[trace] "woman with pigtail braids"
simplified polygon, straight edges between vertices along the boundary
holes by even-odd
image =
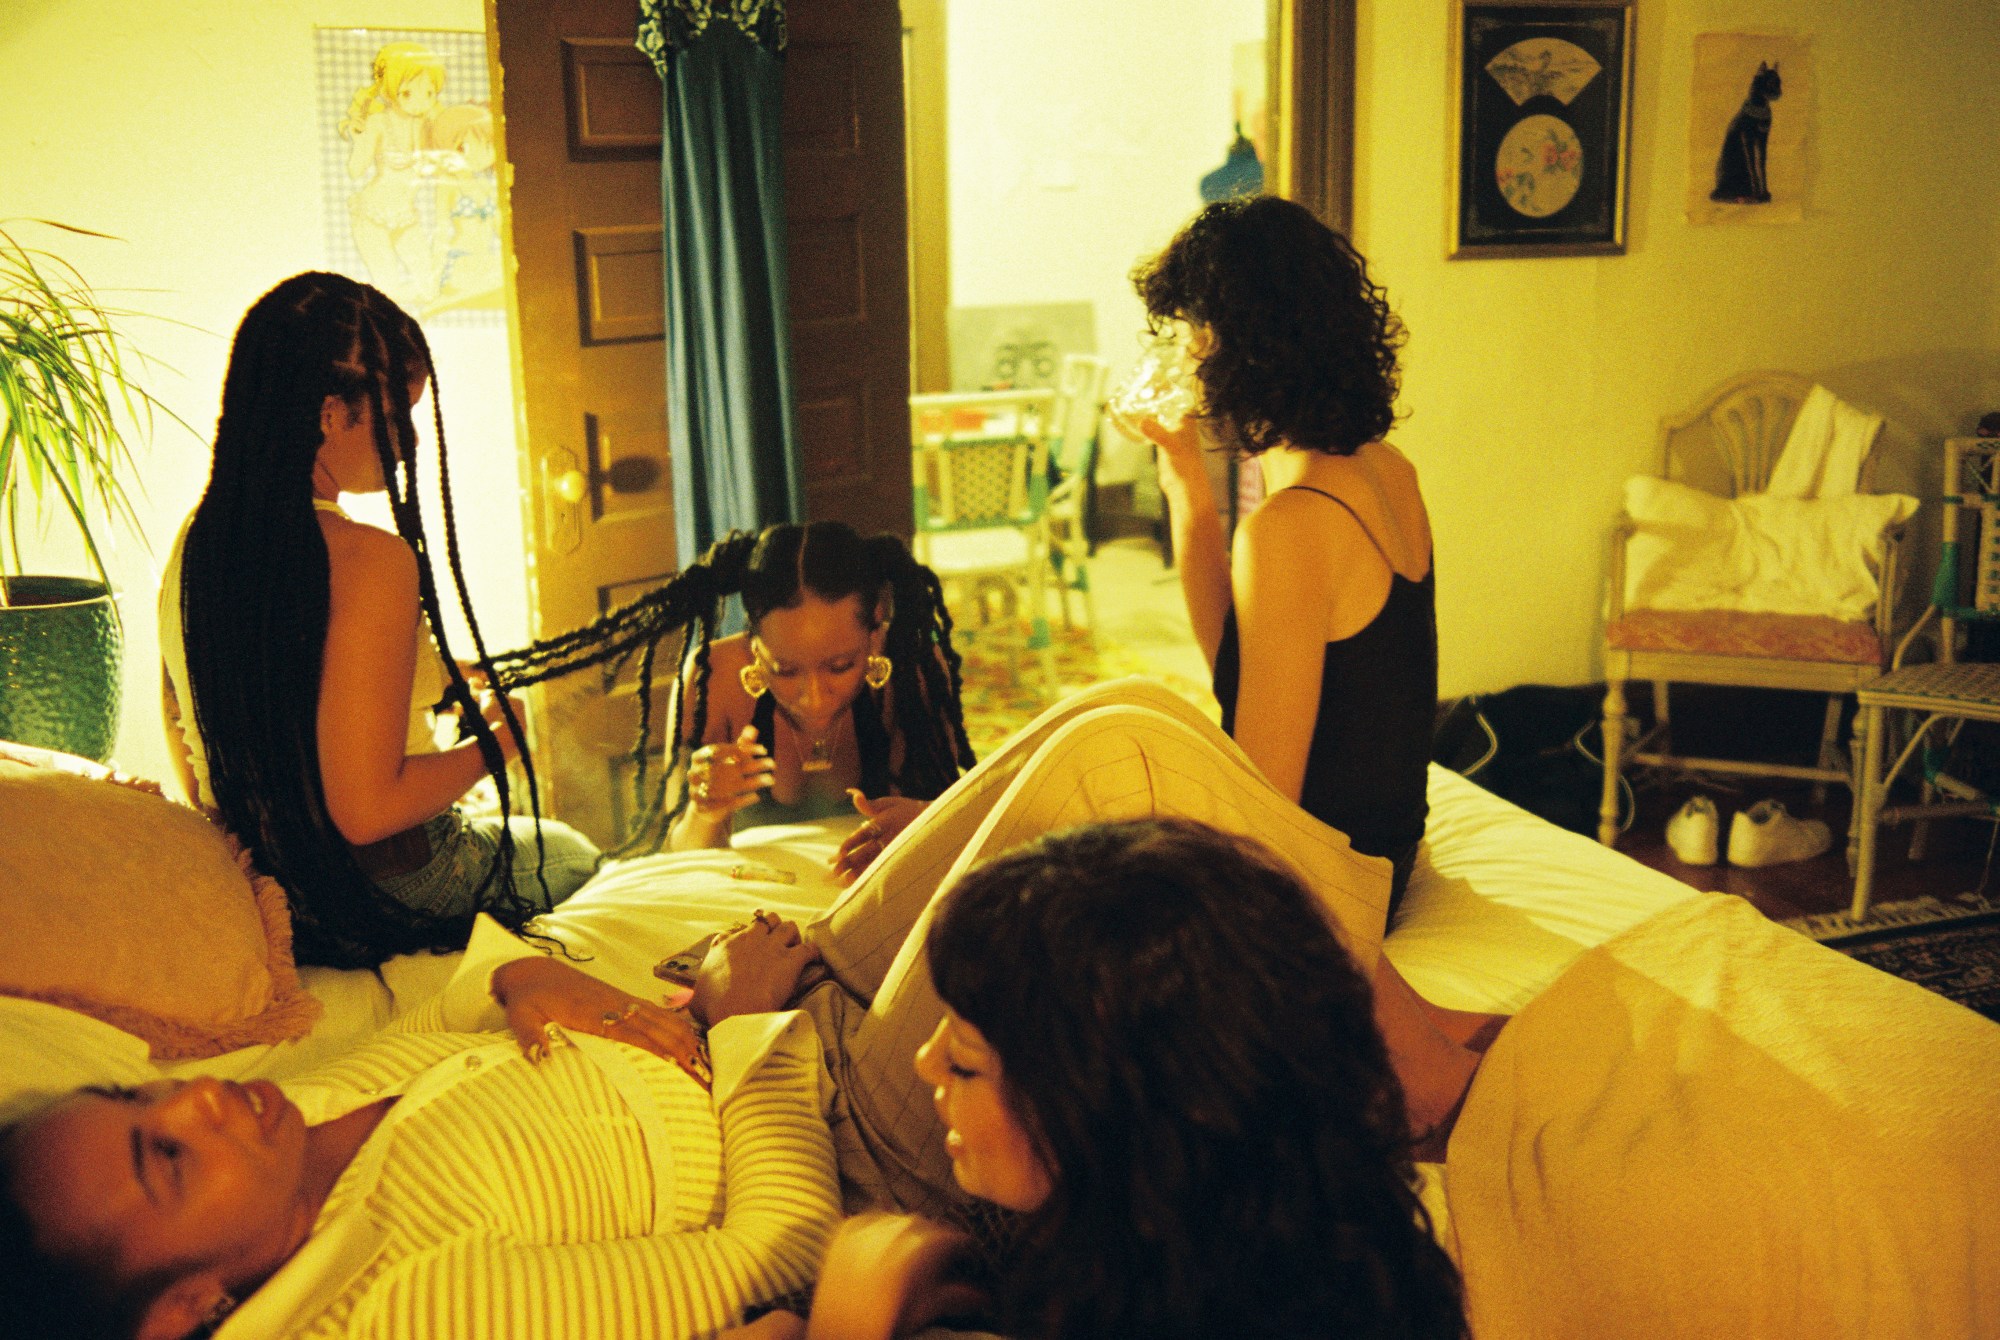
[[[973,761],[960,704],[960,664],[938,578],[891,535],[865,539],[843,523],[822,521],[729,535],[661,588],[585,627],[494,659],[495,682],[509,691],[597,664],[639,657],[641,712],[649,712],[658,642],[677,631],[679,674],[664,738],[680,742],[676,763],[646,798],[640,775],[642,820],[629,845],[667,842],[675,850],[726,846],[736,826],[799,821],[859,811],[865,820],[835,854],[836,873],[851,878]],[[724,599],[741,597],[748,632],[717,639]],[[641,721],[637,760],[643,768],[653,729],[649,716]],[[676,779],[682,782],[671,810],[666,800]]]
[[[506,816],[513,807],[504,764],[521,753],[518,709],[485,691],[492,676],[449,533],[451,566],[483,670],[469,675],[445,652],[441,610],[417,499],[414,408],[436,373],[418,324],[377,290],[337,274],[305,273],[279,284],[247,312],[232,346],[209,486],[171,553],[159,603],[168,740],[188,795],[218,814],[289,891],[297,959],[337,967],[372,966],[397,953],[463,948],[475,915],[484,910],[514,929],[573,891],[597,865],[597,850],[567,826],[529,819],[470,819],[454,803],[484,776],[494,777]],[[396,533],[354,521],[340,508],[340,494],[388,492]],[[432,713],[441,707],[458,713],[463,742],[438,750]],[[443,423],[433,394],[433,420],[443,461]]]

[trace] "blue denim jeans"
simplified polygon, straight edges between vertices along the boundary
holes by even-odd
[[[497,852],[502,823],[499,818],[470,818],[454,807],[423,825],[433,853],[428,863],[418,871],[377,881],[382,891],[415,910],[440,915],[462,914],[470,909],[474,891],[479,888]],[[518,815],[505,821],[514,841],[510,881],[517,896],[545,910],[569,897],[595,872],[602,858],[599,849],[575,828],[547,818],[540,822],[541,850],[538,854],[535,819]]]

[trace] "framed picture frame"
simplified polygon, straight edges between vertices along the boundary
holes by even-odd
[[[1456,0],[1452,49],[1452,203],[1447,255],[1452,259],[1609,254],[1625,252],[1633,33],[1633,0]]]

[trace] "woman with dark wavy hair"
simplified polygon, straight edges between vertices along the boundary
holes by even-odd
[[[1184,340],[1197,391],[1195,412],[1178,426],[1147,418],[1136,426],[1157,446],[1190,621],[1210,664],[1226,728],[1279,790],[1352,839],[1357,849],[1395,864],[1395,899],[1406,886],[1427,816],[1426,776],[1436,695],[1437,653],[1430,525],[1413,465],[1384,439],[1393,423],[1402,328],[1350,243],[1294,202],[1262,196],[1208,206],[1133,277],[1156,335]],[[1260,467],[1266,497],[1239,525],[1229,553],[1202,455],[1207,449],[1228,450]]]
[[[1298,880],[1255,843],[1180,819],[1157,819],[1057,833],[988,864],[957,883],[929,935],[926,957],[946,1015],[917,1058],[918,1075],[935,1088],[961,1186],[1024,1214],[1019,1251],[999,1294],[1011,1333],[1053,1337],[1458,1337],[1464,1333],[1456,1270],[1430,1234],[1413,1186],[1402,1093],[1371,1015],[1370,987]]]

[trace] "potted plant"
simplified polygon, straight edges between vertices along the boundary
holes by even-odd
[[[0,226],[0,737],[107,760],[117,731],[123,637],[103,553],[101,523],[120,522],[141,533],[122,478],[134,465],[120,423],[150,426],[152,411],[165,408],[128,378],[127,368],[137,357],[107,311],[72,265],[50,253],[29,247]],[[49,514],[67,514],[79,532],[95,577],[29,574],[23,571],[21,532],[32,516],[45,523]],[[77,235],[105,236],[60,224],[48,224]]]

